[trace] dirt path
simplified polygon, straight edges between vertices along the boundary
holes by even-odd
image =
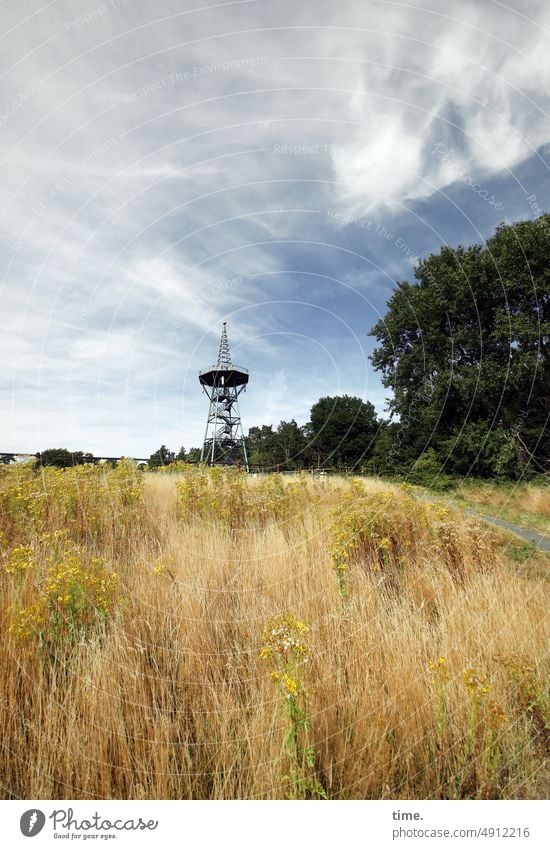
[[[489,523],[503,528],[513,533],[526,541],[534,543],[541,551],[550,551],[550,537],[538,531],[512,523],[505,519],[495,516],[477,511],[471,508],[462,507],[453,501],[445,500],[443,503],[447,506],[456,509],[462,509],[466,514],[477,518]],[[414,493],[423,500],[433,500],[428,493]]]

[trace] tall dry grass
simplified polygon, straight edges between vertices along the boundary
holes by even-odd
[[[517,574],[500,556],[489,531],[458,515],[415,503],[409,494],[370,480],[355,489],[344,479],[296,482],[295,500],[278,520],[246,521],[246,500],[259,481],[247,481],[237,521],[182,507],[176,484],[186,477],[147,473],[143,485],[129,473],[115,484],[104,471],[89,472],[85,485],[72,470],[54,475],[20,472],[17,495],[13,469],[0,473],[1,593],[0,695],[2,708],[1,777],[4,798],[273,798],[324,795],[329,798],[540,798],[548,792],[548,583]],[[118,592],[106,614],[67,637],[19,636],[13,630],[14,615],[47,588],[39,576],[60,567],[45,534],[65,528],[76,546],[83,576],[91,557],[119,576]],[[312,758],[309,765],[290,763],[285,697],[260,654],[263,630],[272,616],[288,610],[307,626],[308,661],[301,670]],[[343,598],[338,590],[333,544],[350,510],[355,512]],[[6,572],[16,546],[26,546],[32,565]],[[48,597],[47,615],[61,615],[65,604],[88,604],[81,596],[66,603]],[[308,772],[303,783],[295,768]]]
[[[550,486],[532,483],[504,484],[495,484],[487,482],[470,482],[466,481],[452,496],[477,509],[500,517],[515,523],[541,532],[550,536]]]

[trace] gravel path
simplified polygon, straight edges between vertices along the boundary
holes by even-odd
[[[536,545],[541,550],[546,551],[550,551],[550,537],[538,531],[520,526],[502,518],[474,510],[475,509],[461,507],[457,502],[446,500],[445,505],[454,509],[463,509],[465,513],[489,523],[503,528],[510,531],[521,538]],[[431,500],[429,493],[415,493],[415,495],[423,500]]]
[[[518,536],[528,541],[533,543],[542,550],[546,551],[550,551],[550,537],[547,536],[537,531],[514,524],[504,519],[487,514],[481,513],[471,509],[467,509],[466,512],[471,515],[481,519],[486,522],[502,527],[512,532]]]

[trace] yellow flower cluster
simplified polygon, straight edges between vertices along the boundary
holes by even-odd
[[[317,777],[315,767],[315,751],[308,738],[308,734],[311,724],[307,706],[309,695],[302,682],[303,666],[308,658],[309,650],[303,639],[309,630],[307,624],[290,612],[271,617],[262,634],[263,645],[260,652],[260,657],[272,666],[271,679],[279,688],[283,697],[283,708],[288,720],[288,727],[283,747],[289,761],[289,767],[283,780],[290,785],[290,798],[326,798],[326,792]]]
[[[28,571],[32,574],[31,586],[27,585],[27,592],[33,597],[33,604],[17,610],[9,631],[20,639],[37,638],[42,642],[50,642],[57,639],[81,637],[101,619],[105,618],[110,612],[118,585],[118,576],[107,569],[104,563],[99,558],[85,559],[77,545],[70,547],[63,532],[59,534],[46,534],[40,540],[40,545],[50,544],[50,554],[45,558],[50,564],[42,574],[36,567],[36,553],[31,546],[15,547],[8,560],[6,570],[13,575]]]
[[[338,577],[340,593],[344,598],[347,594],[346,575],[351,563],[354,559],[369,563],[370,568],[375,572],[385,571],[394,563],[399,563],[398,549],[395,538],[401,522],[395,520],[397,510],[395,494],[391,491],[372,494],[367,493],[359,481],[353,480],[349,490],[333,513],[332,519],[330,552],[332,565]],[[415,501],[410,499],[415,506]]]
[[[66,557],[48,570],[48,575],[45,591],[50,604],[54,602],[69,607],[73,613],[94,610],[104,615],[108,613],[114,592],[118,583],[118,575],[106,570],[101,560],[94,558],[86,566],[78,556],[74,554]]]
[[[488,723],[491,730],[497,731],[503,728],[507,723],[507,717],[502,707],[495,702],[491,701],[488,706]]]
[[[17,639],[24,640],[28,640],[31,638],[40,638],[45,626],[45,611],[42,603],[36,603],[28,607],[20,609],[15,616],[10,626],[10,631]]]
[[[488,676],[473,667],[468,667],[462,671],[462,679],[469,697],[469,709],[467,713],[463,739],[463,757],[468,770],[473,762],[479,765],[474,774],[469,776],[468,781],[481,782],[483,797],[497,776],[502,752],[502,740],[508,726],[508,718],[503,708],[496,702],[488,697],[490,686]],[[435,661],[429,662],[428,667],[437,699],[439,746],[444,752],[447,748],[452,692],[447,685],[450,675],[445,657],[440,657]]]
[[[121,460],[113,470],[105,466],[88,464],[64,469],[35,467],[31,464],[18,464],[13,468],[6,468],[0,476],[0,513],[3,535],[10,542],[28,542],[32,536],[49,533],[56,528],[64,527],[76,538],[88,538],[90,534],[97,534],[106,526],[112,526],[112,516],[115,512],[127,525],[131,520],[138,523],[143,506],[143,475],[131,460]]]
[[[19,574],[35,568],[36,562],[33,547],[20,545],[12,549],[5,566],[5,569],[8,574]]]
[[[262,636],[263,645],[260,652],[260,657],[274,667],[271,673],[271,679],[280,685],[287,698],[295,699],[302,695],[305,699],[305,693],[301,680],[301,668],[308,658],[309,651],[308,647],[304,642],[304,637],[308,632],[308,626],[304,622],[297,619],[292,613],[288,612],[271,618],[264,630]]]
[[[142,472],[138,469],[134,461],[123,457],[117,464],[115,468],[103,479],[109,495],[113,500],[115,507],[119,505],[134,508],[143,507],[144,480]]]
[[[475,668],[468,668],[463,670],[463,682],[466,689],[471,698],[482,700],[489,692],[489,683],[486,675],[477,671]]]
[[[550,727],[550,693],[547,682],[550,678],[550,660],[535,665],[529,657],[516,653],[494,658],[503,666],[506,673],[507,682],[513,696],[513,699],[520,711],[533,715],[538,715],[540,726],[546,729]]]
[[[284,690],[288,695],[293,696],[299,692],[301,686],[300,681],[285,673],[275,671],[271,673],[271,679],[276,682],[281,682]]]
[[[285,481],[283,476],[278,474],[267,475],[253,482],[244,471],[235,467],[209,467],[184,464],[182,479],[176,482],[181,514],[184,519],[193,517],[220,522],[231,527],[254,526],[263,526],[270,520],[283,521],[298,513],[307,500],[306,484],[303,478],[296,481]]]
[[[492,565],[494,558],[487,550],[487,543],[475,527],[456,522],[447,508],[437,504],[428,503],[414,496],[412,487],[406,484],[395,490],[369,492],[359,480],[353,480],[332,514],[330,550],[331,564],[337,575],[340,593],[344,598],[348,593],[349,572],[352,564],[357,563],[370,572],[384,574],[383,587],[399,588],[401,571],[422,564],[427,549],[459,580],[463,580],[467,569],[480,569],[475,564],[482,561],[484,570]],[[481,556],[472,562],[471,554],[473,549]]]
[[[429,661],[428,667],[433,679],[438,682],[445,682],[449,680],[449,674],[447,662],[444,657],[440,657],[435,661]]]
[[[399,484],[399,489],[407,493],[412,493],[414,489],[414,486],[408,482],[403,482]]]
[[[261,659],[280,658],[285,665],[295,660],[303,661],[308,656],[308,647],[303,641],[303,637],[308,631],[308,627],[305,622],[298,620],[291,612],[274,616],[263,631],[262,638],[263,646],[260,653]]]

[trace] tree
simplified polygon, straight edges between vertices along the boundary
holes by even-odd
[[[307,432],[318,465],[337,466],[359,469],[372,455],[376,436],[380,425],[373,404],[358,397],[345,395],[333,397],[323,397],[312,407]]]
[[[85,453],[81,451],[74,452],[61,448],[55,449],[47,449],[40,454],[40,465],[45,466],[51,466],[63,468],[95,462],[93,455],[89,453]]]
[[[175,454],[164,445],[162,445],[159,449],[150,456],[148,463],[150,468],[155,468],[167,465],[171,463],[175,460]]]
[[[432,444],[439,458],[457,473],[492,474],[495,468],[508,468],[509,474],[518,474],[517,460],[521,456],[520,466],[529,462],[543,469],[549,460],[549,446],[545,428],[550,398],[549,342],[550,336],[550,215],[538,219],[500,227],[485,246],[445,248],[420,263],[415,271],[416,285],[401,280],[389,301],[387,314],[371,331],[379,343],[372,356],[373,367],[381,372],[384,385],[394,390],[389,412],[399,418],[399,445],[394,450],[394,456],[412,463]]]
[[[190,448],[186,455],[185,460],[190,463],[197,463],[200,461],[201,453],[201,448],[196,447],[194,448]]]
[[[254,466],[259,466],[274,467],[277,463],[276,440],[275,434],[271,425],[264,425],[260,427],[251,427],[248,432],[245,442],[249,463]]]
[[[303,468],[305,464],[305,452],[308,441],[303,428],[299,427],[293,418],[291,421],[281,421],[274,436],[275,460],[276,464],[284,467],[285,469],[290,470]]]
[[[187,455],[183,446],[182,445],[178,453],[176,454],[175,459],[179,461],[186,461],[187,457]]]

